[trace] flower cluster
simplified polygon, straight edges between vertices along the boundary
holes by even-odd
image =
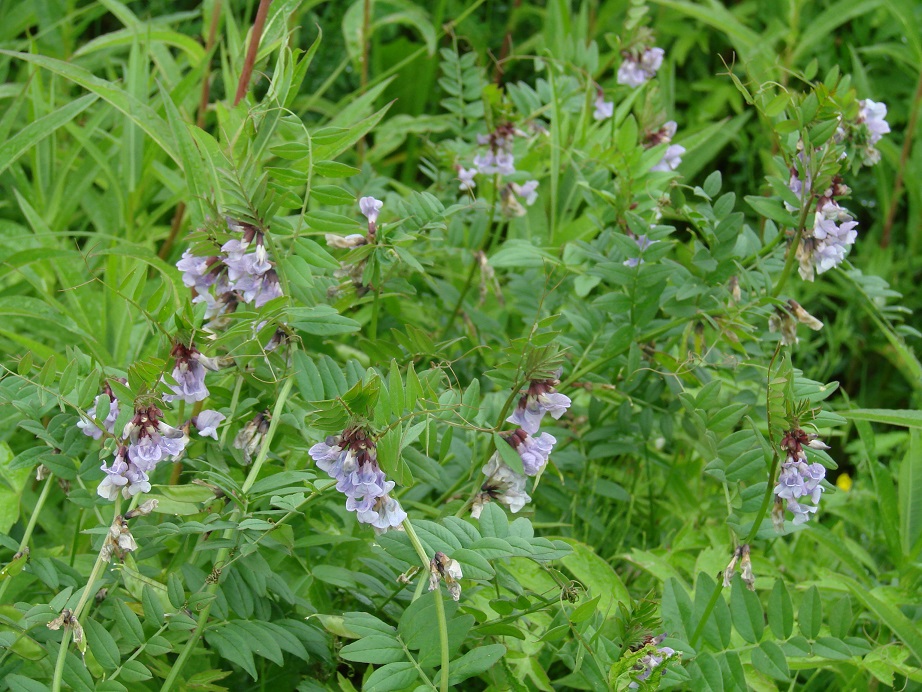
[[[369,524],[379,531],[400,527],[407,516],[396,499],[388,495],[395,485],[394,481],[388,481],[377,463],[375,442],[362,427],[349,427],[339,436],[329,436],[324,441],[311,447],[309,454],[320,468],[337,481],[336,488],[346,496],[346,508],[356,513],[359,522]]]
[[[505,441],[516,450],[521,460],[524,474],[516,472],[505,463],[499,450],[494,453],[482,470],[487,479],[472,504],[472,516],[478,519],[486,502],[493,501],[506,505],[514,513],[519,512],[531,499],[526,490],[527,478],[536,476],[542,472],[548,461],[556,439],[548,433],[537,434],[544,414],[549,413],[555,419],[559,419],[571,404],[570,398],[555,391],[558,380],[534,380],[520,400],[516,409],[507,421],[521,427],[513,432],[504,435]]]
[[[876,165],[880,160],[880,153],[875,146],[883,136],[891,131],[889,125],[886,121],[887,109],[885,104],[867,99],[859,101],[859,111],[857,122],[862,135],[859,140],[863,145],[861,149],[863,164],[871,166]]]
[[[282,296],[278,275],[266,249],[263,231],[254,225],[226,218],[228,229],[232,234],[240,234],[221,245],[221,253],[215,256],[201,257],[193,254],[191,249],[187,249],[176,267],[183,272],[183,283],[196,291],[193,303],[205,303],[209,329],[221,328],[226,322],[226,315],[232,313],[239,303],[253,303],[256,308],[261,307],[271,300]]]
[[[810,314],[797,302],[792,299],[787,302],[787,308],[776,307],[775,312],[769,317],[769,332],[780,332],[782,345],[796,345],[799,341],[797,334],[797,324],[803,324],[815,331],[821,330],[824,326],[822,322]]]
[[[106,475],[98,487],[97,492],[101,497],[114,500],[120,492],[126,499],[140,493],[150,491],[149,475],[160,461],[170,458],[177,460],[184,450],[188,440],[183,430],[169,426],[161,420],[163,412],[154,405],[136,407],[135,415],[125,427],[122,436],[130,444],[120,446],[110,466],[104,463],[100,468]]]
[[[618,84],[634,87],[639,87],[654,77],[662,64],[665,52],[663,48],[652,47],[640,50],[626,51],[623,55],[623,61],[617,73],[617,80]]]
[[[459,190],[463,192],[471,192],[476,186],[475,175],[488,175],[511,176],[516,173],[515,158],[512,149],[515,137],[524,133],[517,131],[513,125],[507,122],[500,125],[492,132],[486,135],[478,135],[477,140],[479,145],[484,148],[473,157],[472,168],[456,167]],[[526,212],[517,198],[521,199],[527,206],[531,206],[537,199],[538,180],[530,180],[521,184],[514,182],[506,183],[501,189],[502,211],[508,216],[523,216]]]
[[[819,440],[816,435],[806,433],[798,427],[786,433],[781,444],[787,455],[774,490],[776,501],[786,501],[787,510],[794,514],[793,524],[802,524],[809,520],[809,515],[816,512],[819,501],[824,490],[821,484],[825,477],[825,467],[819,463],[808,464],[804,447],[823,450],[830,448]],[[800,501],[808,497],[812,505]]]
[[[630,690],[639,688],[638,682],[647,680],[650,676],[655,668],[659,667],[666,660],[677,653],[670,647],[659,647],[658,645],[666,638],[666,634],[664,633],[656,637],[649,637],[644,641],[643,646],[652,645],[656,647],[656,651],[647,654],[640,659],[634,669],[641,671],[635,675],[635,681],[632,681],[629,686]]]
[[[81,429],[85,435],[89,436],[96,440],[102,437],[103,431],[95,421],[97,413],[107,409],[107,416],[101,421],[107,433],[114,434],[114,426],[119,414],[119,403],[108,384],[104,388],[104,393],[95,397],[94,404],[86,411],[87,417],[81,417],[76,426]],[[108,409],[102,408],[108,405]]]
[[[842,262],[857,237],[857,223],[846,209],[835,202],[832,194],[818,199],[812,231],[805,231],[796,251],[799,264],[799,274],[805,281],[812,281],[816,274],[821,274],[835,267]]]

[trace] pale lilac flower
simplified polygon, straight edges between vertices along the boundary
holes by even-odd
[[[633,238],[639,249],[641,254],[651,245],[659,241],[650,240],[647,235],[640,235]],[[643,263],[642,257],[632,257],[624,261],[623,265],[630,267],[636,267]]]
[[[818,449],[823,443],[817,441],[814,436],[809,436],[798,429],[786,435],[782,443],[788,454],[774,490],[776,501],[786,500],[788,510],[794,513],[793,523],[798,524],[806,522],[811,513],[815,513],[824,489],[821,484],[825,477],[825,467],[818,463],[807,463],[807,458],[803,448],[804,444]],[[813,505],[806,504],[802,501],[809,499]]]
[[[799,273],[804,280],[812,281],[816,273],[821,274],[833,268],[842,262],[857,238],[857,222],[853,220],[848,211],[829,198],[825,197],[819,200],[815,214],[814,227],[810,233],[805,235],[797,249],[797,256],[800,264]]]
[[[103,432],[94,421],[98,410],[101,411],[103,406],[108,406],[106,418],[102,421],[105,430],[111,434],[114,434],[114,426],[119,414],[119,406],[117,398],[113,395],[107,384],[105,393],[99,395],[95,398],[93,406],[87,410],[87,418],[82,418],[76,423],[77,427],[81,429],[85,435],[89,436],[96,440],[101,439]]]
[[[522,429],[520,429],[505,437],[506,441],[516,450],[521,459],[526,476],[535,476],[543,470],[547,463],[553,447],[557,439],[547,433],[542,433],[534,438]]]
[[[670,145],[659,162],[651,168],[651,171],[675,171],[681,163],[681,157],[687,150],[681,145]]]
[[[112,462],[111,466],[104,463],[100,468],[106,475],[97,488],[98,496],[114,501],[120,492],[126,500],[140,493],[150,492],[151,487],[148,476],[146,471],[152,470],[153,466],[145,470],[129,458],[130,452],[129,447],[121,446]]]
[[[380,209],[383,207],[383,201],[373,198],[375,197],[367,196],[361,198],[359,201],[360,211],[368,220],[369,224],[376,224]]]
[[[557,392],[554,388],[557,380],[533,380],[530,385],[528,391],[522,396],[516,409],[506,421],[520,427],[530,434],[536,434],[545,413],[549,413],[555,419],[559,419],[571,404],[571,400],[566,396]]]
[[[476,155],[473,160],[473,166],[480,174],[489,175],[493,174],[497,172],[495,157],[492,152],[488,152]]]
[[[261,244],[257,244],[256,250],[252,253],[248,253],[234,257],[228,257],[223,260],[228,269],[228,281],[232,285],[243,277],[250,276],[261,276],[270,270],[272,266],[268,259],[268,255],[265,247]]]
[[[887,113],[887,106],[881,102],[875,102],[869,99],[865,99],[859,102],[860,110],[859,108],[858,123],[864,123],[868,131],[868,143],[872,146],[876,144],[883,136],[891,131],[889,124],[885,120]]]
[[[511,153],[501,152],[496,154],[494,159],[496,172],[502,175],[513,175],[516,171],[514,164],[514,157]]]
[[[536,180],[531,180],[521,185],[514,183],[511,184],[513,190],[515,194],[522,198],[527,206],[531,206],[538,198],[537,188],[540,183]]]
[[[210,267],[217,261],[217,257],[199,257],[192,254],[191,249],[187,249],[183,254],[181,259],[175,265],[183,273],[183,282],[187,287],[194,288],[200,293],[206,291],[215,281],[216,277]]]
[[[204,383],[206,365],[211,369],[216,369],[216,366],[212,360],[205,358],[192,344],[188,347],[178,341],[174,346],[171,353],[175,360],[172,376],[176,383],[167,386],[174,392],[163,396],[164,400],[170,402],[181,399],[187,403],[193,403],[203,400],[209,396],[209,391]]]
[[[309,451],[317,466],[338,482],[335,488],[346,496],[346,509],[355,512],[358,522],[369,524],[381,531],[399,527],[407,517],[397,501],[389,496],[396,483],[388,481],[378,465],[374,440],[360,427],[347,428],[341,435],[327,437],[323,442],[313,445]]]
[[[619,84],[635,87],[640,86],[654,77],[662,64],[665,51],[661,48],[655,47],[646,49],[639,57],[632,53],[627,54],[618,70],[617,80]]]
[[[472,191],[476,185],[474,178],[478,172],[477,168],[466,169],[459,166],[458,169],[459,191]]]
[[[217,427],[226,417],[218,411],[212,410],[203,410],[196,415],[192,420],[193,424],[196,428],[201,436],[206,437],[211,437],[216,440],[218,439],[217,432]]]
[[[599,91],[596,99],[594,103],[594,107],[593,118],[598,121],[602,121],[612,117],[614,109],[614,105],[613,101],[605,101],[603,92]]]
[[[472,506],[472,517],[479,518],[485,502],[494,501],[507,506],[512,513],[520,512],[531,499],[526,490],[526,476],[517,473],[504,463],[497,451],[481,470],[487,479],[481,487],[481,491]]]

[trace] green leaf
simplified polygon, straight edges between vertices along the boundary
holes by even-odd
[[[346,645],[340,651],[340,656],[346,660],[364,663],[369,663],[378,665],[392,663],[405,660],[406,656],[402,646],[394,637],[381,635],[368,636]]]
[[[561,563],[572,573],[574,577],[588,589],[590,594],[600,596],[599,610],[603,615],[614,616],[618,609],[619,604],[630,604],[631,600],[628,590],[612,566],[595,552],[590,546],[572,539],[563,539],[564,542],[572,548],[573,552],[561,559]]]
[[[509,524],[508,519],[503,509],[495,503],[490,502],[484,505],[479,521],[480,534],[485,538],[489,537],[504,538],[509,535]]]
[[[59,75],[87,89],[108,102],[125,115],[149,135],[178,165],[182,166],[182,161],[176,152],[174,143],[168,126],[164,120],[158,116],[154,110],[112,83],[94,76],[88,70],[73,64],[48,57],[0,49],[1,54],[35,64]]]
[[[837,413],[850,420],[860,420],[912,428],[922,428],[922,411],[918,410],[867,409],[841,410]]]
[[[822,604],[820,595],[816,586],[811,586],[804,595],[798,613],[798,624],[803,635],[808,639],[815,639],[818,635],[822,622]]]
[[[912,556],[919,548],[922,531],[922,432],[916,429],[912,429],[910,435],[910,445],[900,467],[898,488],[899,492],[900,522],[900,533],[902,548],[905,555]]]
[[[83,620],[83,626],[87,636],[87,644],[96,659],[103,668],[110,671],[116,669],[120,663],[120,657],[117,644],[115,640],[105,627],[94,620],[88,618]]]
[[[525,475],[523,464],[521,457],[518,453],[506,439],[498,433],[493,433],[493,439],[496,449],[504,463],[513,471],[521,476]]]
[[[793,629],[793,607],[791,599],[783,580],[779,578],[775,582],[768,603],[768,622],[774,636],[778,639],[786,639],[791,636]]]
[[[478,646],[469,651],[459,658],[449,663],[449,685],[454,686],[470,678],[485,672],[494,666],[506,654],[506,647],[501,644],[490,644],[482,646]],[[441,679],[441,670],[436,682]]]
[[[324,392],[323,381],[316,365],[306,352],[300,350],[295,352],[293,359],[294,371],[300,394],[303,400],[307,402],[319,401],[324,399]]]
[[[730,610],[734,626],[746,642],[757,644],[761,639],[764,628],[764,614],[758,598],[755,593],[745,588],[740,578],[734,578],[731,587]]]
[[[367,679],[362,687],[364,692],[391,692],[405,689],[418,680],[418,673],[413,663],[406,662],[394,662],[385,665],[375,670]]]
[[[32,122],[0,145],[0,174],[4,171],[15,161],[39,142],[53,133],[85,110],[99,98],[93,94],[88,94],[67,103],[59,109]]]
[[[135,647],[140,646],[144,640],[143,630],[140,621],[135,613],[122,600],[116,600],[115,619],[119,630],[126,642]]]
[[[136,660],[130,660],[125,662],[120,671],[120,678],[128,683],[139,682],[151,679],[153,676],[145,665]]]
[[[757,648],[752,650],[752,663],[757,670],[777,680],[786,681],[789,679],[790,673],[785,656],[778,644],[772,641],[765,641]]]

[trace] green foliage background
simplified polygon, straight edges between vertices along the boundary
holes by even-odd
[[[0,689],[445,689],[624,689],[636,675],[644,638],[665,632],[677,655],[641,684],[686,689],[918,689],[922,684],[922,456],[917,318],[922,250],[922,155],[916,125],[922,94],[922,7],[913,0],[568,2],[274,0],[271,4],[247,98],[232,105],[258,2],[0,1],[0,564]],[[194,335],[201,350],[234,357],[234,365],[210,377],[211,406],[228,414],[218,442],[193,441],[183,462],[154,478],[159,510],[130,524],[140,549],[106,565],[83,617],[86,652],[44,625],[81,599],[113,512],[95,493],[103,452],[74,426],[107,379],[126,377],[120,401],[155,391],[169,364],[170,339]],[[833,122],[832,106],[854,107],[855,97],[884,101],[891,129],[877,167],[843,171],[860,235],[844,266],[810,282],[784,278],[785,233],[797,220],[780,204],[798,136]],[[186,247],[205,247],[225,214],[266,226],[287,299],[236,313],[229,329],[208,340],[175,264]],[[557,370],[574,408],[551,429],[559,443],[522,516],[490,502],[479,520],[467,520],[466,503],[519,388]],[[380,431],[381,465],[397,485],[418,537],[359,526],[306,451],[358,414]],[[830,483],[816,518],[779,536],[760,508],[791,405],[805,401],[830,451],[819,455]],[[503,219],[491,181],[478,178],[479,201],[458,194],[456,165],[470,165],[477,138],[507,119],[523,129],[516,165],[540,181],[539,200],[522,218]],[[649,26],[667,57],[654,83],[633,91],[614,84],[623,45]],[[424,589],[416,548],[455,556],[466,576],[458,605]],[[783,350],[766,323],[779,298],[794,298],[826,325]],[[366,194],[383,199],[381,243],[345,252],[324,246],[324,234],[365,232],[355,201]],[[687,153],[675,176],[649,172],[663,151],[642,149],[644,134],[673,119]],[[248,468],[231,436],[263,409],[274,415],[261,457]],[[751,542],[757,590],[719,586],[733,548]],[[590,118],[597,85],[615,100],[616,116],[600,126]],[[657,239],[636,271],[623,263],[638,251],[626,231]],[[332,274],[344,263],[364,264],[360,282],[341,281]],[[270,355],[263,348],[279,323],[291,342]],[[743,301],[732,301],[731,275],[743,286]],[[36,481],[39,463],[54,475]]]

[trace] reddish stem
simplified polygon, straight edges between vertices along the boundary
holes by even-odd
[[[270,4],[272,0],[260,0],[260,2],[255,20],[253,26],[252,32],[243,68],[238,84],[234,102],[234,106],[238,105],[247,93],[257,55],[259,45],[264,28]]]

